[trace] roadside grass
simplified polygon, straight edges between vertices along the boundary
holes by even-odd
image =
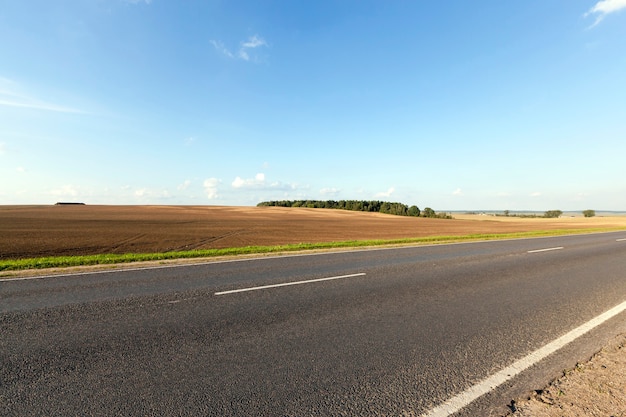
[[[13,271],[35,269],[57,268],[130,263],[135,262],[158,261],[181,259],[225,257],[225,256],[273,254],[314,250],[325,250],[345,248],[439,244],[473,241],[481,241],[554,236],[606,232],[624,230],[623,228],[589,228],[585,229],[566,229],[494,234],[474,234],[455,236],[437,236],[384,240],[362,240],[331,242],[290,244],[274,246],[252,246],[218,249],[211,249],[155,253],[98,254],[94,255],[72,256],[60,256],[18,259],[0,260],[0,271]]]

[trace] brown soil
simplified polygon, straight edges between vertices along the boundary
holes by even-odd
[[[403,238],[443,235],[461,235],[481,233],[503,233],[538,230],[626,226],[626,218],[613,217],[546,219],[526,219],[483,216],[459,216],[451,220],[404,217],[381,214],[318,209],[266,207],[178,206],[88,206],[0,206],[0,259],[12,259],[29,257],[98,254],[103,253],[138,253],[298,243]]]
[[[604,348],[586,363],[577,365],[574,369],[566,371],[563,376],[552,383],[545,389],[535,393],[529,400],[516,404],[517,410],[510,415],[517,417],[585,417],[589,416],[604,417],[626,417],[626,350],[626,335],[621,335]]]

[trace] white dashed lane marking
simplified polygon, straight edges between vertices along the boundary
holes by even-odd
[[[551,248],[547,248],[534,250],[527,251],[527,253],[536,253],[550,251],[561,250],[565,248],[563,247],[555,247]]]
[[[323,278],[291,282],[276,284],[261,286],[238,289],[218,292],[215,293],[216,296],[243,292],[253,291],[280,287],[297,285],[313,283],[325,281],[342,279],[355,277],[367,275],[364,273],[357,273],[354,274],[338,276]]]

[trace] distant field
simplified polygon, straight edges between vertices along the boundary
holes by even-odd
[[[303,243],[333,242],[359,240],[387,240],[436,236],[457,236],[479,234],[496,234],[550,230],[626,228],[626,217],[617,216],[585,218],[581,217],[569,217],[558,219],[529,219],[475,215],[457,215],[451,220],[404,217],[382,214],[319,209],[267,207],[179,206],[0,206],[0,259],[13,259],[52,256],[165,252],[255,246],[270,246]]]

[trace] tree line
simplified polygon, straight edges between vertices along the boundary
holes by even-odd
[[[341,200],[337,201],[333,200],[282,200],[278,201],[270,201],[258,203],[257,206],[299,207],[314,208],[337,209],[368,212],[376,212],[396,215],[417,217],[450,218],[447,214],[436,213],[432,208],[428,207],[421,210],[415,205],[409,206],[405,204],[396,202],[388,202],[376,200]]]
[[[509,210],[505,210],[503,213],[504,216],[509,217],[535,218],[560,218],[564,213],[560,210],[551,210],[545,211],[543,215],[533,214],[511,214]],[[584,217],[594,217],[596,214],[595,210],[589,209],[587,210],[583,210],[582,213]],[[500,216],[497,213],[496,216]]]

